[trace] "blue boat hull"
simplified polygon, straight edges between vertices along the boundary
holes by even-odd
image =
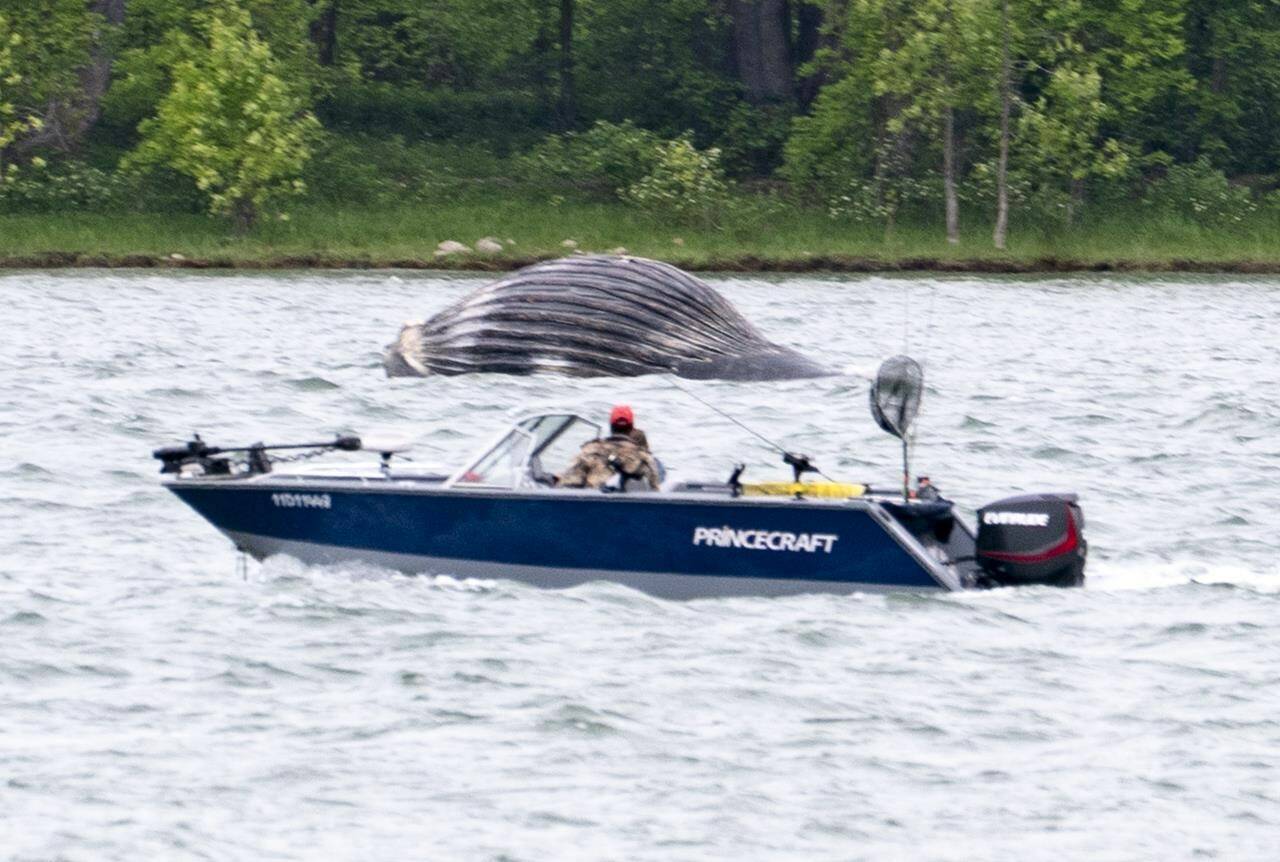
[[[880,589],[956,589],[959,585],[874,502],[710,498],[700,495],[612,494],[566,491],[517,491],[399,488],[392,485],[274,481],[265,478],[251,481],[181,480],[169,483],[170,489],[244,550],[258,558],[284,552],[310,563],[362,560],[408,572],[520,580],[548,587],[566,587],[600,578],[623,583],[654,595],[683,598],[730,595],[779,595],[814,592],[844,593]]]

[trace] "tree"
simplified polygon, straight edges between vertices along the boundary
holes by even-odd
[[[523,70],[551,5],[559,13],[560,5],[533,0],[345,0],[336,38],[341,42],[343,63],[350,64],[360,78],[393,84],[460,89],[510,83],[508,76],[518,76]]]
[[[160,100],[171,90],[173,69],[188,57],[193,40],[205,39],[206,22],[211,10],[226,4],[226,0],[128,0],[128,13],[118,35],[111,86],[103,101],[103,133],[114,138],[113,143],[126,147],[134,146],[138,124],[156,113]],[[336,8],[336,0],[328,7],[320,7],[307,0],[236,0],[235,5],[249,14],[255,34],[268,45],[277,68],[275,73],[311,104],[336,76],[322,66],[312,37],[312,27],[325,20],[327,8]]]
[[[1209,155],[1218,166],[1231,173],[1273,174],[1280,166],[1280,6],[1273,0],[1188,0],[1184,31],[1187,48],[1185,64],[1195,83],[1189,97],[1156,104],[1156,112],[1165,119],[1163,130],[1169,138],[1169,149],[1180,159],[1191,163],[1199,155]]]
[[[576,125],[577,113],[573,51],[574,15],[574,0],[559,0],[559,93],[557,114],[559,126],[562,131],[570,130]]]
[[[1026,176],[1035,181],[1042,197],[1062,199],[1068,225],[1084,202],[1086,181],[1093,177],[1117,178],[1125,174],[1135,157],[1160,149],[1167,137],[1168,117],[1157,117],[1158,106],[1190,88],[1190,80],[1180,61],[1186,47],[1182,35],[1183,0],[1129,0],[1118,9],[1112,0],[1024,0],[1021,21],[1024,57],[1023,86],[1026,97],[1017,131],[1018,155]]]
[[[990,102],[980,82],[990,79],[991,25],[983,0],[917,0],[899,19],[901,27],[892,42],[881,49],[876,62],[876,93],[888,96],[894,113],[887,122],[888,132],[899,136],[911,130],[940,141],[946,233],[949,243],[959,243],[959,221],[956,113]]]
[[[735,107],[742,106],[741,91],[728,72],[731,65],[728,17],[701,0],[577,0],[575,18],[574,64],[576,92],[580,123],[602,118],[617,123],[627,120],[670,139],[692,130],[699,147],[717,141],[728,124]]]
[[[282,79],[271,50],[253,29],[248,13],[228,0],[205,19],[205,42],[187,41],[188,58],[174,67],[172,87],[160,103],[156,116],[141,123],[142,144],[125,160],[128,166],[164,165],[193,178],[198,188],[207,195],[211,213],[230,215],[241,232],[253,226],[261,210],[275,199],[304,191],[299,175],[310,155],[309,139],[320,126]]]
[[[1130,161],[1129,154],[1114,138],[1102,138],[1100,132],[1107,109],[1102,100],[1102,78],[1095,65],[1085,56],[1077,55],[1053,69],[1048,83],[1036,101],[1025,110],[1022,116],[1018,135],[1024,158],[1045,187],[1065,192],[1066,224],[1070,226],[1083,200],[1084,182],[1092,176],[1119,177],[1127,170]]]
[[[732,22],[732,38],[738,75],[745,88],[747,97],[754,104],[790,101],[794,95],[794,84],[790,37],[792,28],[790,8],[787,0],[729,0]]]
[[[9,44],[10,66],[20,79],[9,85],[7,98],[16,113],[26,118],[27,129],[9,145],[11,152],[28,153],[39,147],[72,148],[96,117],[98,101],[106,87],[109,70],[95,67],[91,51],[102,38],[102,17],[91,12],[84,0],[51,0],[38,4],[20,0],[0,0],[0,13],[7,21],[6,30],[17,39]]]
[[[309,35],[316,48],[316,59],[321,67],[333,67],[337,61],[337,37],[339,14],[339,0],[327,0],[312,11],[314,16],[309,27]]]
[[[855,214],[859,220],[884,219],[887,229],[893,220],[894,200],[892,176],[908,145],[906,126],[889,129],[890,120],[899,114],[896,96],[883,86],[882,53],[902,45],[901,23],[906,19],[904,0],[825,0],[823,10],[825,46],[818,50],[810,67],[826,81],[813,101],[809,115],[795,118],[785,150],[784,175],[794,183],[823,197],[830,213]]]
[[[1000,0],[1000,70],[998,88],[1000,111],[996,175],[997,197],[997,211],[993,234],[993,245],[998,250],[1005,250],[1007,242],[1009,200],[1008,195],[1008,165],[1011,130],[1010,125],[1013,96],[1011,45],[1012,39],[1012,24],[1009,12],[1009,0]]]
[[[5,182],[12,174],[12,166],[6,165],[5,152],[19,137],[33,127],[38,127],[39,119],[21,116],[13,100],[12,91],[22,83],[22,77],[14,63],[13,57],[14,49],[21,46],[21,37],[11,30],[7,18],[0,14],[0,183]]]

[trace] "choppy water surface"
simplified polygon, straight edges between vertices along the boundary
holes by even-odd
[[[867,374],[906,344],[926,365],[928,384],[916,465],[970,508],[1015,490],[1072,488],[1082,493],[1092,550],[1088,589],[670,603],[602,583],[554,593],[505,582],[466,583],[365,569],[313,569],[279,558],[238,577],[231,545],[159,487],[150,449],[199,431],[215,442],[300,438],[344,430],[415,437],[417,460],[452,465],[522,407],[566,406],[599,413],[625,399],[676,475],[722,477],[741,458],[760,479],[784,469],[739,430],[656,378],[583,381],[551,377],[385,380],[378,356],[404,319],[425,317],[474,287],[476,279],[401,274],[191,275],[92,272],[0,276],[0,858],[75,859],[1273,859],[1280,830],[1280,282],[1222,280],[718,279],[714,281],[767,335],[850,372],[827,381],[689,384],[764,433],[811,453],[837,479],[893,478],[897,449],[867,418]]]

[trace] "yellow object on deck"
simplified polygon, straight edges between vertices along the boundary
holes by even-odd
[[[834,498],[841,499],[862,496],[867,490],[865,485],[849,483],[823,482],[764,482],[762,483],[743,483],[742,488],[744,496],[799,496],[819,498]]]

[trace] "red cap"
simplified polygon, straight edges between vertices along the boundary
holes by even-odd
[[[615,426],[620,425],[628,427],[632,427],[634,423],[634,416],[630,407],[626,405],[617,405],[612,410],[610,416],[610,425]]]

